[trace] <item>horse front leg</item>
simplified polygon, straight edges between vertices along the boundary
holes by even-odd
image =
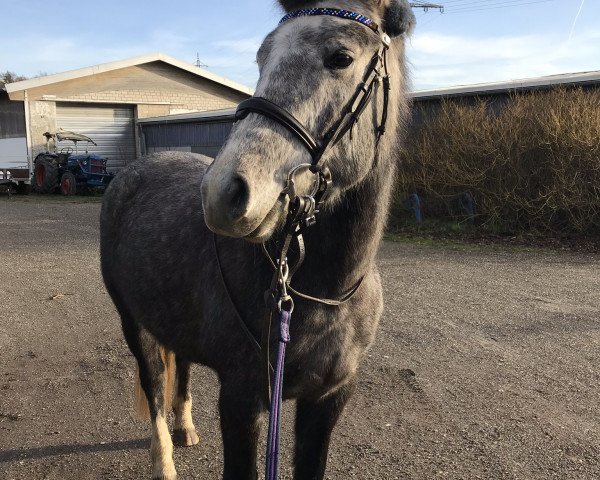
[[[175,445],[187,447],[195,445],[199,443],[199,439],[192,417],[192,399],[190,385],[190,375],[191,363],[176,356],[176,389],[173,401],[173,409],[175,416],[173,427],[173,441]]]
[[[257,389],[245,383],[239,382],[239,378],[235,381],[221,381],[221,386],[219,403],[221,425],[224,453],[224,463],[223,480],[258,480],[257,461],[257,447],[260,431],[260,418],[263,408]]]
[[[331,434],[338,419],[354,389],[354,382],[345,385],[332,394],[317,400],[298,399],[297,404],[295,427],[296,439],[294,469],[294,480],[322,480],[324,477]]]

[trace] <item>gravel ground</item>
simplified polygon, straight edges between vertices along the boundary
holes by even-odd
[[[600,479],[600,285],[599,256],[541,251],[525,252],[488,248],[450,248],[385,242],[379,256],[387,306],[376,343],[362,367],[360,384],[335,432],[328,467],[327,479],[576,479]],[[118,318],[99,275],[98,241],[99,202],[74,203],[34,197],[26,200],[0,198],[0,296],[3,308],[0,326],[0,473],[1,479],[136,479],[149,477],[149,426],[136,420],[131,413],[134,362],[121,336]],[[213,373],[201,367],[194,368],[194,417],[202,440],[198,447],[176,450],[175,461],[182,479],[218,479],[222,465],[216,401],[218,383]],[[283,478],[290,479],[292,404],[284,405]]]

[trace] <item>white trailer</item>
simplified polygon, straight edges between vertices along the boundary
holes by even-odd
[[[0,185],[5,189],[19,193],[29,193],[31,186],[31,177],[28,159],[26,141],[26,137],[19,137],[15,138],[8,138],[0,139]]]
[[[29,193],[31,186],[31,164],[27,144],[25,111],[23,102],[14,102],[10,101],[6,92],[0,89],[0,186],[3,191],[22,193]]]

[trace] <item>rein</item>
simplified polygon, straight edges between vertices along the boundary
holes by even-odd
[[[316,140],[304,125],[285,109],[265,98],[253,97],[240,103],[235,114],[236,121],[241,121],[251,113],[262,115],[281,125],[306,148],[311,157],[311,162],[298,165],[289,172],[286,185],[282,193],[289,197],[288,213],[276,254],[273,258],[263,242],[262,249],[274,271],[270,286],[264,296],[266,308],[262,326],[260,345],[241,316],[230,295],[219,258],[216,236],[212,236],[222,282],[244,332],[261,358],[265,399],[270,406],[266,461],[265,480],[274,480],[278,479],[280,416],[283,392],[283,372],[286,347],[290,340],[289,330],[294,304],[291,294],[303,299],[331,306],[339,306],[352,298],[363,284],[364,276],[351,289],[336,300],[314,297],[295,290],[291,285],[291,279],[303,262],[305,254],[303,236],[304,230],[315,224],[316,219],[332,180],[331,171],[322,165],[325,153],[339,142],[347,133],[351,132],[372,99],[376,84],[383,84],[383,109],[380,122],[376,129],[376,156],[380,138],[385,132],[388,110],[390,83],[387,65],[387,54],[391,41],[389,36],[372,20],[358,13],[334,8],[309,8],[288,13],[279,24],[304,16],[331,16],[358,22],[372,30],[381,39],[381,46],[371,59],[363,79],[347,104],[343,107],[340,118],[328,129],[320,140]],[[307,195],[297,195],[294,176],[306,169],[315,176],[314,189]],[[276,313],[279,323],[279,339],[275,368],[271,366],[269,349],[273,319]],[[293,266],[289,266],[287,254],[293,240],[298,244],[299,257]],[[273,372],[273,389],[271,392],[271,376]]]

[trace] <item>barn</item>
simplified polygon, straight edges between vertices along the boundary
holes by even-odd
[[[148,154],[168,150],[174,150],[198,153],[211,157],[215,157],[229,134],[233,125],[235,113],[235,108],[230,108],[204,112],[156,117],[152,117],[138,120],[144,153]]]
[[[228,134],[234,121],[235,109],[224,109],[224,110],[201,112],[182,115],[172,115],[139,119],[138,122],[146,153],[165,150],[177,150],[190,151],[215,156]],[[513,95],[532,91],[545,90],[561,86],[566,88],[579,87],[586,89],[600,88],[600,71],[556,75],[511,81],[468,85],[431,90],[414,91],[410,95],[413,101],[413,125],[426,121],[427,111],[439,104],[442,99],[459,99],[467,103],[482,99],[487,100],[495,108],[501,108]]]
[[[135,123],[143,118],[212,110],[233,107],[253,93],[251,89],[192,65],[161,53],[154,53],[123,60],[7,84],[6,91],[10,102],[0,99],[0,120],[4,123],[4,118],[19,116],[11,110],[22,112],[20,123],[7,134],[4,126],[0,127],[3,137],[12,135],[21,140],[11,142],[11,155],[28,159],[30,167],[32,159],[47,148],[43,133],[60,129],[78,132],[90,137],[99,145],[90,147],[90,151],[107,157],[109,170],[116,171],[128,161],[140,155],[144,149]],[[9,141],[0,144],[0,158],[7,153]]]
[[[427,113],[436,107],[444,99],[451,99],[467,104],[471,104],[480,100],[486,101],[492,111],[497,111],[509,102],[512,95],[530,92],[547,91],[554,88],[581,88],[585,90],[600,89],[600,71],[585,72],[562,74],[508,81],[456,86],[438,89],[416,91],[411,94],[414,103],[413,116],[413,123],[417,124],[426,120]]]

